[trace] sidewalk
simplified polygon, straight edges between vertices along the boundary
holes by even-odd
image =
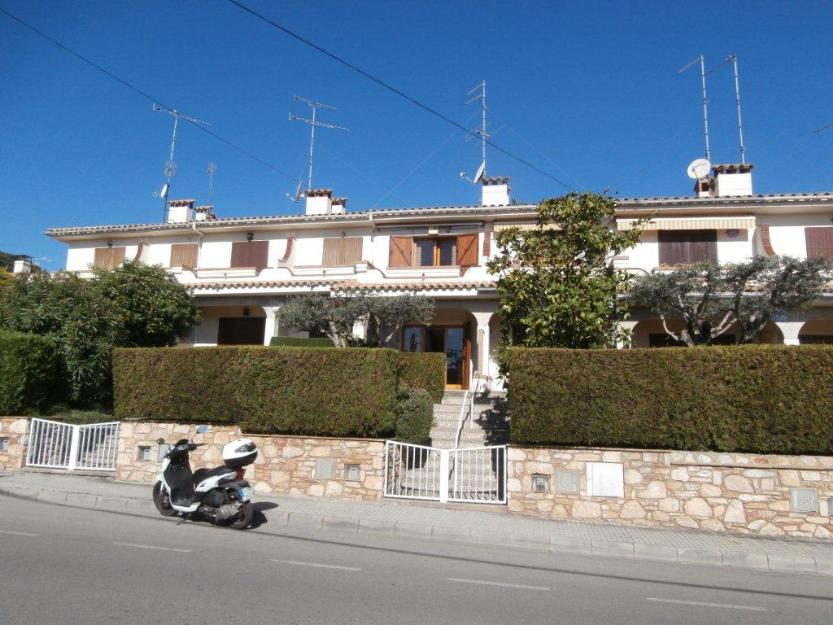
[[[328,528],[349,531],[482,544],[511,545],[533,549],[631,558],[665,560],[769,570],[814,573],[833,576],[833,542],[739,536],[690,530],[653,529],[596,522],[539,520],[510,515],[502,508],[477,506],[440,507],[417,503],[388,500],[377,502],[356,502],[326,499],[274,497],[255,494],[255,502],[270,503],[278,507],[263,507],[269,522],[257,531],[285,528],[305,529]],[[112,481],[104,478],[28,472],[0,473],[0,493],[50,503],[146,516],[159,516],[151,500],[151,485]]]

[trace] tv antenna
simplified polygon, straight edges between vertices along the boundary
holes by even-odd
[[[706,75],[704,55],[700,55],[684,66],[676,71],[680,75],[699,62],[700,69],[702,92],[704,126],[705,148],[705,159],[711,161],[708,119],[708,104],[706,82]]]
[[[472,96],[466,103],[467,105],[480,100],[481,106],[481,128],[472,130],[472,134],[480,137],[481,141],[481,163],[473,178],[466,177],[465,172],[460,172],[460,177],[476,185],[486,174],[486,150],[487,140],[490,136],[487,130],[487,104],[486,81],[482,80],[481,82],[470,90],[467,95]]]
[[[726,64],[732,63],[733,71],[737,118],[741,163],[746,165],[745,152],[745,147],[743,135],[743,127],[741,109],[741,104],[739,86],[739,81],[738,60],[736,54],[730,54],[717,66],[709,71],[711,72]]]
[[[172,138],[170,149],[169,158],[165,166],[164,174],[166,180],[158,194],[163,200],[163,222],[166,222],[168,217],[168,207],[167,200],[170,189],[171,181],[176,169],[174,158],[177,129],[179,120],[183,119],[192,123],[210,126],[211,124],[202,120],[187,115],[175,109],[171,109],[157,103],[153,103],[151,110],[171,115],[174,119]]]
[[[312,190],[313,163],[315,136],[315,128],[319,127],[349,131],[349,128],[323,122],[317,120],[317,111],[319,108],[331,110],[337,110],[336,107],[318,102],[307,98],[301,97],[296,95],[292,97],[294,101],[304,103],[312,109],[312,114],[311,119],[302,117],[289,113],[289,121],[300,121],[310,125],[310,140],[308,158],[308,171],[307,190]],[[294,202],[300,197],[300,183],[296,193]]]
[[[213,162],[209,162],[207,169],[209,176],[208,206],[212,206],[213,196],[213,184],[214,176],[217,170],[217,165]]]

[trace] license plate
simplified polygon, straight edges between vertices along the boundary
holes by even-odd
[[[245,502],[250,500],[252,496],[252,489],[248,487],[244,487],[239,490],[238,493],[241,500]]]

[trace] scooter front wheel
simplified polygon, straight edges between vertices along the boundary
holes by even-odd
[[[240,506],[240,510],[237,517],[233,521],[229,523],[228,527],[235,529],[246,529],[252,522],[254,514],[254,509],[251,502],[245,502]]]
[[[161,515],[168,517],[176,516],[177,512],[171,505],[168,493],[163,492],[161,480],[155,483],[153,490],[153,499],[155,506]]]

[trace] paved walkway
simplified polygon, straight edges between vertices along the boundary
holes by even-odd
[[[578,552],[620,557],[671,560],[750,568],[810,572],[833,576],[833,542],[740,536],[691,530],[650,529],[609,523],[531,519],[508,514],[504,508],[479,506],[443,506],[401,501],[357,502],[317,498],[268,497],[257,494],[255,498],[270,521],[260,529],[267,532],[272,528],[326,528],[487,544],[513,545],[541,550]],[[104,478],[24,471],[0,474],[0,493],[51,503],[143,515],[157,515],[150,495],[151,485],[112,481]]]

